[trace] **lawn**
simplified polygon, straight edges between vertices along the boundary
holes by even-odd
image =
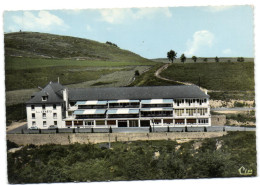
[[[161,73],[161,76],[169,79],[193,83],[210,90],[235,91],[254,91],[254,62],[220,62],[216,63],[191,63],[177,64],[173,64],[166,70]]]
[[[8,153],[7,157],[8,161],[8,177],[9,183],[42,183],[65,182],[108,181],[135,180],[175,179],[198,178],[239,177],[256,176],[257,172],[256,159],[256,139],[255,132],[230,132],[222,137],[215,138],[201,139],[180,144],[173,140],[121,142],[116,142],[111,144],[113,149],[109,149],[100,144],[43,145],[39,146],[29,145],[14,153]],[[238,171],[242,166],[247,169],[252,171],[251,175],[243,175]],[[15,144],[8,142],[8,147],[15,147]]]

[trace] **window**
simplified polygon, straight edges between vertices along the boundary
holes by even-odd
[[[46,106],[44,105],[42,105],[42,109],[45,110]]]
[[[180,116],[182,116],[183,112],[184,114],[184,109],[175,109],[175,115]]]
[[[43,121],[43,126],[46,127],[47,126],[46,121]]]
[[[53,109],[56,109],[56,104],[53,104]]]
[[[105,125],[105,120],[96,120],[96,125]]]
[[[107,123],[107,125],[116,125],[116,120],[108,120]]]
[[[57,113],[53,113],[53,118],[57,118]]]
[[[138,120],[129,120],[129,127],[138,127]]]
[[[88,126],[94,125],[94,121],[87,121],[84,123]]]
[[[54,125],[57,125],[57,121],[54,121]]]
[[[187,112],[189,116],[193,116],[196,112],[196,109],[186,109],[186,113]]]
[[[198,119],[198,123],[201,125],[208,125],[208,119]]]
[[[32,126],[36,126],[36,122],[34,121],[32,121]]]
[[[173,119],[163,119],[163,123],[166,124],[172,124],[173,123]]]
[[[32,119],[35,119],[35,113],[32,113]]]
[[[72,121],[67,121],[65,122],[66,126],[72,126]]]
[[[185,124],[185,120],[183,119],[175,119],[175,124],[183,124],[181,125]]]
[[[154,124],[161,124],[161,119],[155,119],[153,120]]]
[[[46,116],[46,113],[42,113],[42,116],[45,120]]]
[[[203,109],[198,109],[198,113],[201,115],[203,115],[207,114],[207,108],[201,108]]]
[[[31,105],[31,110],[35,110],[35,106],[33,105]]]
[[[42,101],[47,101],[47,98],[49,97],[45,96],[42,96]]]
[[[179,105],[184,103],[184,99],[176,99],[175,102],[176,104],[177,102],[177,106],[181,106]]]

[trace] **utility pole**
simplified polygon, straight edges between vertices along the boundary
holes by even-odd
[[[152,119],[153,125],[153,133],[154,131],[154,119]]]
[[[111,148],[110,137],[110,131],[109,134],[109,150]]]

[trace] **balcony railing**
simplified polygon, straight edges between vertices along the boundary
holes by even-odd
[[[171,117],[174,115],[172,114],[141,114],[141,117]]]

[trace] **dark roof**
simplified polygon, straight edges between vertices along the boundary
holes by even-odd
[[[62,85],[56,82],[50,82],[49,84],[44,87],[41,91],[33,95],[35,96],[26,103],[30,104],[35,103],[33,104],[40,103],[61,103],[63,102],[62,91],[65,88]],[[42,101],[42,96],[48,96],[47,101]]]
[[[130,99],[167,99],[190,98],[208,98],[209,96],[202,91],[198,86],[192,85],[179,85],[175,86],[161,86],[139,87],[122,87],[100,88],[96,88],[74,89],[69,89],[69,101],[87,100],[107,100]]]

